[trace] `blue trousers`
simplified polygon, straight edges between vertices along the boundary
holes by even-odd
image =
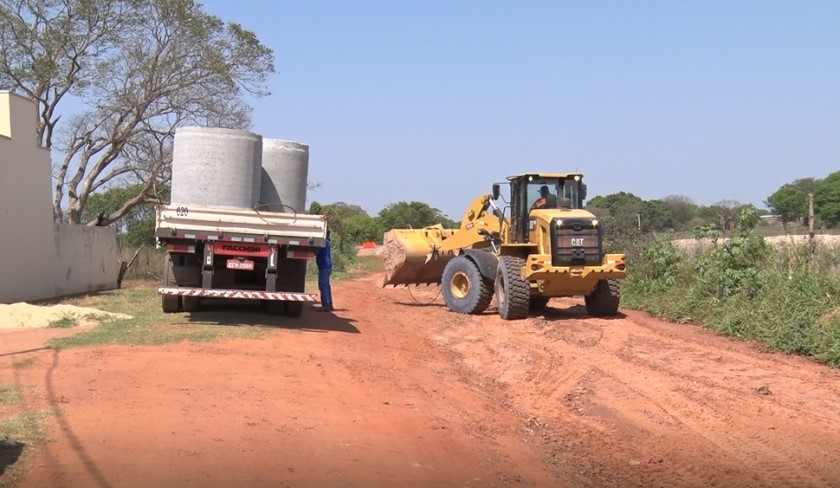
[[[321,297],[321,303],[323,307],[330,308],[333,306],[330,282],[331,268],[319,268],[318,280],[318,284]]]

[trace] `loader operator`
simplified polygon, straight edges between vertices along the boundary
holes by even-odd
[[[549,189],[547,185],[542,185],[540,188],[540,197],[531,205],[531,210],[537,209],[548,208],[557,208],[557,198],[555,194],[550,193]]]

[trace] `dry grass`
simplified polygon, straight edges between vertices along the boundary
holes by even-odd
[[[16,440],[16,445],[12,447],[4,447],[0,449],[0,488],[12,488],[19,484],[27,468],[28,463],[27,459],[33,448],[50,440],[46,423],[47,419],[60,413],[54,408],[48,408],[43,410],[22,412],[7,418],[0,419],[0,434]]]
[[[12,404],[16,404],[21,402],[23,398],[23,390],[20,385],[16,385],[0,384],[0,404],[4,404],[7,405]]]

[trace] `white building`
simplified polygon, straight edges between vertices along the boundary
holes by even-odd
[[[117,288],[118,254],[115,229],[55,223],[53,217],[51,163],[49,150],[39,147],[36,140],[37,105],[28,99],[7,91],[0,91],[0,303],[35,300],[99,290]]]

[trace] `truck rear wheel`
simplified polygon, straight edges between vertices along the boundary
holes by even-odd
[[[497,271],[495,286],[496,299],[500,316],[505,320],[514,320],[527,318],[530,304],[530,288],[522,276],[522,268],[524,264],[524,259],[513,256],[501,256]]]
[[[162,295],[161,298],[162,309],[164,313],[176,313],[180,311],[181,297],[176,295]]]
[[[620,300],[620,282],[616,279],[611,279],[607,280],[599,280],[594,291],[585,297],[585,301],[587,312],[593,316],[615,316],[618,312]]]
[[[182,296],[182,305],[183,311],[188,312],[193,312],[198,310],[200,306],[200,297],[188,296]]]
[[[442,276],[441,288],[445,303],[452,312],[466,314],[480,314],[488,307],[492,297],[492,281],[482,275],[474,262],[465,256],[459,256],[450,260],[444,269]]]
[[[169,295],[163,294],[161,297],[162,312],[167,313],[176,313],[180,311],[181,307],[181,297],[177,295]],[[167,287],[173,286],[174,277],[173,266],[170,255],[166,254],[163,265],[162,278],[162,286]]]
[[[285,315],[287,309],[286,307],[288,302],[280,300],[266,300],[266,307],[269,314],[274,315]]]
[[[290,301],[286,303],[285,314],[287,317],[297,318],[301,316],[303,312],[304,302]]]

